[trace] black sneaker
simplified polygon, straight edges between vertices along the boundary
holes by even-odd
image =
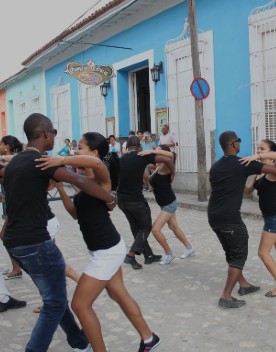
[[[22,308],[26,306],[26,301],[20,301],[15,299],[11,297],[7,303],[1,303],[0,301],[0,312],[4,312],[8,310],[9,309],[13,309]]]
[[[146,258],[145,259],[144,264],[152,264],[154,262],[161,262],[159,261],[163,258],[162,257],[161,255],[154,255],[154,254]]]
[[[138,270],[138,269],[142,269],[142,265],[137,262],[134,256],[125,255],[127,256],[125,257],[124,261],[126,264],[130,264],[131,265],[133,269]]]
[[[248,287],[240,287],[238,291],[239,295],[243,296],[244,295],[251,293],[253,293],[260,290],[260,287],[258,286],[251,285]]]
[[[228,300],[221,297],[218,302],[218,305],[223,308],[239,308],[247,304],[245,300],[239,300],[233,297],[232,298],[231,300]]]
[[[141,341],[140,345],[139,350],[138,352],[147,352],[151,351],[157,347],[160,343],[160,339],[157,335],[153,333],[153,340],[149,343],[145,344],[144,341]]]

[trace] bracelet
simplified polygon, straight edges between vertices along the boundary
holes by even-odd
[[[109,205],[113,205],[111,204],[115,203],[115,198],[112,202],[108,203],[105,204]]]
[[[63,161],[65,157],[63,155],[60,160],[60,165],[63,166]]]

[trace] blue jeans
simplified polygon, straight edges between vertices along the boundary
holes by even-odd
[[[8,248],[8,252],[17,262],[23,270],[29,274],[38,289],[43,301],[43,308],[39,316],[26,347],[25,352],[47,352],[54,334],[59,324],[66,334],[69,345],[73,348],[77,348],[84,349],[88,345],[88,341],[82,331],[78,326],[68,306],[67,297],[65,275],[65,264],[64,259],[60,251],[51,239],[38,244],[12,248]]]

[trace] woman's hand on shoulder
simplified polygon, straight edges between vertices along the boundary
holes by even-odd
[[[138,151],[138,155],[143,156],[151,154],[154,154],[154,150],[144,150],[139,152]]]
[[[256,154],[255,155],[243,157],[241,158],[240,159],[241,164],[246,164],[247,167],[250,163],[250,162],[255,161],[260,159],[260,155]]]
[[[40,170],[45,170],[52,167],[62,166],[63,165],[62,163],[64,159],[64,156],[43,156],[40,158],[35,160],[38,164],[35,166],[42,169]]]

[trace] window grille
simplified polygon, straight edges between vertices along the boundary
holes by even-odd
[[[40,98],[38,97],[33,97],[35,98],[31,98],[30,101],[30,111],[33,112],[39,112],[40,110]]]
[[[25,142],[26,140],[25,135],[23,130],[23,126],[26,116],[26,106],[25,102],[18,102],[16,106],[15,126],[15,135],[21,142]]]
[[[276,141],[276,99],[268,99],[266,100],[265,101],[265,138],[270,139],[274,141]]]

